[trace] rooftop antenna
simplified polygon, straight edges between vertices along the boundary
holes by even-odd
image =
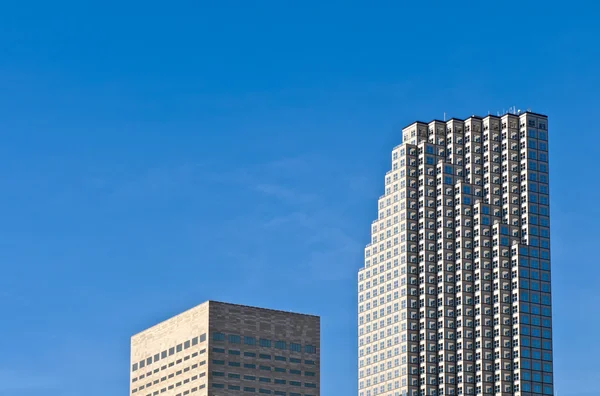
[[[444,112],[444,121],[446,121],[446,112]]]

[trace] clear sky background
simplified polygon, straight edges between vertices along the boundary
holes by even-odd
[[[415,120],[495,114],[514,106],[550,115],[550,143],[555,366],[556,388],[561,396],[600,396],[597,380],[600,320],[599,197],[600,32],[596,2],[516,1],[507,2],[293,1],[74,1],[4,0],[0,6],[0,396],[116,396],[128,393],[129,336],[207,299],[212,299],[317,314],[322,318],[322,395],[330,396],[356,395],[356,277],[391,157],[391,149],[401,141],[400,128]]]

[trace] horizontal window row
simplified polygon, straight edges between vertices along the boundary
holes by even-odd
[[[253,375],[243,375],[243,380],[256,381],[257,377]],[[225,377],[225,373],[218,371],[212,371],[213,377]],[[227,377],[235,379],[241,379],[240,374],[234,373],[228,373]],[[258,382],[271,382],[271,378],[263,377],[258,377]],[[304,375],[310,377],[315,377],[315,372],[305,371]],[[290,374],[302,375],[300,370],[289,370]],[[285,380],[281,380],[275,379],[274,382],[279,383],[285,384]],[[281,370],[278,370],[275,372],[286,373],[285,369]],[[271,371],[270,369],[265,371]],[[284,382],[277,382],[282,381]]]
[[[206,373],[200,373],[199,375],[195,375],[191,377],[173,384],[172,384],[167,387],[163,388],[159,391],[157,390],[154,394],[167,392],[167,390],[171,390],[186,384],[193,382],[206,376]],[[132,390],[132,395],[144,389],[146,389],[153,385],[160,383],[156,380],[152,383],[148,383],[147,385],[143,385],[137,388]],[[167,377],[164,378],[159,381],[166,381]],[[168,377],[168,379],[172,378],[172,375]],[[202,386],[199,388],[201,389],[204,387]]]
[[[258,388],[258,393],[278,395],[301,396],[303,395],[297,393],[291,392],[287,394],[283,391],[274,391],[267,389],[262,388]],[[234,385],[228,385],[226,389],[233,390],[242,390],[245,392],[257,392],[257,389],[255,387],[251,387]],[[220,389],[225,389],[225,385],[218,383],[213,383],[211,388]],[[312,383],[304,383],[304,387],[309,388],[317,388],[316,384]],[[290,385],[301,387],[303,385],[299,382],[290,381]],[[304,396],[313,396],[307,394]]]
[[[194,387],[181,393],[176,394],[175,396],[183,396],[187,395],[191,393],[194,393],[205,388],[207,384],[203,384],[197,387]],[[149,393],[145,396],[156,396],[160,394],[158,393],[162,393],[166,392],[166,389],[162,389],[159,391],[154,391],[153,393]]]
[[[145,378],[151,375],[175,366],[190,359],[206,353],[206,349],[202,349],[201,351],[193,353],[168,364],[166,364],[159,368],[158,367],[144,374],[142,374],[136,378],[132,378],[132,383]],[[199,364],[204,365],[207,361],[201,361]],[[198,364],[194,364],[191,368],[197,368]],[[188,368],[183,370],[185,371],[189,370],[189,366]]]
[[[289,343],[289,346],[286,341],[273,341],[269,339],[259,338],[257,344],[257,338],[250,336],[243,336],[231,334],[227,335],[215,331],[212,336],[213,341],[223,341],[227,340],[230,344],[232,344],[259,345],[259,346],[269,348],[273,347],[282,350],[288,350],[295,352],[302,352],[304,349],[304,353],[317,354],[316,347],[311,345],[305,345],[303,349],[300,343]]]
[[[206,333],[201,335],[193,338],[159,353],[157,353],[152,356],[142,360],[140,362],[132,364],[132,371],[136,371],[160,360],[176,354],[192,347],[202,342],[206,341]]]
[[[140,390],[148,387],[152,385],[155,385],[161,382],[167,381],[167,380],[188,372],[197,368],[206,364],[206,361],[203,361],[198,364],[195,364],[186,368],[162,377],[153,381],[149,382],[144,386],[145,385],[143,385],[137,389],[141,389]],[[200,377],[204,377],[206,373],[200,373],[199,375]],[[132,381],[132,383],[134,382],[136,381]]]
[[[285,356],[265,354],[258,353],[248,351],[244,351],[243,354],[244,357],[258,358],[266,360],[272,360],[286,362],[288,360]],[[235,350],[229,349],[227,354],[234,356],[241,356],[243,353],[239,350]],[[225,348],[212,347],[212,352],[217,353],[225,353]],[[302,363],[302,359],[291,357],[288,359],[292,363]],[[306,360],[305,358],[304,363],[308,365],[315,365],[315,360]]]
[[[246,369],[256,369],[264,371],[272,371],[280,373],[288,373],[298,375],[302,375],[302,371],[297,369],[288,369],[280,367],[276,367],[251,363],[245,363],[230,361],[226,363],[230,367],[243,367]],[[225,360],[213,359],[212,362],[213,365],[226,365]],[[305,376],[315,376],[315,373],[311,371],[305,371]]]

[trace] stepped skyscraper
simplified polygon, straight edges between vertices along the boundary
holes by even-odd
[[[371,226],[371,242],[365,247],[364,264],[358,275],[358,366],[359,396],[474,395],[505,395],[528,396],[553,394],[552,333],[548,150],[548,118],[542,114],[524,113],[413,123],[402,130],[402,144],[392,149],[391,168],[385,175],[385,193],[378,199],[378,216]]]

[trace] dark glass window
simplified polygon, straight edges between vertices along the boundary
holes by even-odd
[[[305,353],[315,354],[316,352],[316,347],[315,347],[311,345],[306,345],[305,348]]]
[[[287,349],[286,346],[286,342],[284,341],[276,341],[275,344],[275,348],[284,350]]]
[[[224,341],[225,339],[225,335],[221,333],[213,333],[213,341]]]

